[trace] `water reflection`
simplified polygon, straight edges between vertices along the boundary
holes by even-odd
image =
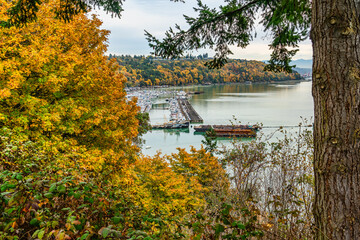
[[[311,82],[287,82],[280,84],[267,84],[263,83],[255,84],[239,84],[208,86],[197,86],[178,88],[188,92],[193,91],[203,91],[203,94],[193,95],[190,101],[194,108],[204,120],[204,124],[228,124],[235,118],[243,124],[250,124],[261,123],[265,126],[295,126],[301,121],[300,116],[309,119],[313,117],[313,102],[311,94]],[[199,147],[204,136],[193,134],[193,130],[191,127],[188,133],[178,132],[153,131],[143,136],[147,143],[144,145],[152,148],[144,149],[143,153],[151,155],[155,154],[158,149],[165,153],[170,153],[176,151],[176,147],[187,148],[191,145]],[[168,110],[160,109],[150,111],[150,118],[153,124],[166,122],[169,115]],[[264,129],[263,131],[273,131],[270,129]]]

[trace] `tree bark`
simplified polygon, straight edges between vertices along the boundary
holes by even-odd
[[[315,234],[315,239],[360,239],[360,58],[360,0],[313,0],[311,37],[313,44],[313,94],[315,107],[314,140],[315,204],[314,202]]]

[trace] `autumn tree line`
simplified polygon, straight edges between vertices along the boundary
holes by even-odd
[[[124,87],[129,73],[121,73],[116,61],[105,56],[108,31],[100,29],[101,21],[95,16],[75,15],[71,21],[66,22],[56,17],[56,10],[62,6],[59,0],[50,0],[40,4],[37,19],[22,26],[2,26],[0,33],[0,227],[0,240],[31,239],[148,239],[298,239],[311,237],[313,218],[311,212],[313,181],[311,165],[312,158],[311,135],[308,131],[300,131],[295,141],[284,132],[286,139],[276,143],[256,140],[247,143],[235,142],[233,147],[220,152],[212,147],[216,145],[209,140],[204,147],[187,151],[183,149],[169,155],[142,156],[139,145],[146,121],[140,114],[135,100],[126,101]],[[15,2],[0,0],[0,22],[8,22],[8,11]],[[195,63],[202,70],[201,61],[192,61],[179,61],[178,72],[182,64],[191,66]],[[237,64],[263,65],[255,62],[230,61],[228,68]]]
[[[299,73],[295,72],[290,74],[282,72],[277,73],[264,70],[266,64],[262,62],[253,60],[240,60],[230,59],[226,65],[220,69],[209,69],[204,63],[209,60],[207,54],[196,56],[189,55],[185,57],[174,60],[170,60],[148,56],[134,56],[126,55],[118,56],[110,54],[109,59],[116,59],[120,67],[120,71],[127,79],[127,86],[138,86],[142,87],[147,86],[172,85],[185,85],[211,83],[262,82],[268,82],[290,80],[298,80],[302,79]]]

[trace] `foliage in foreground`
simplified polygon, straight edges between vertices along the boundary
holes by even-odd
[[[42,149],[41,145],[28,141],[18,141],[11,131],[3,129],[0,147],[1,158],[0,171],[0,236],[4,239],[21,239],[26,238],[53,239],[101,239],[105,238],[130,239],[247,239],[255,238],[270,239],[311,239],[313,218],[311,213],[313,184],[311,163],[312,157],[311,138],[308,131],[304,131],[294,138],[287,135],[274,143],[255,140],[251,142],[235,142],[231,148],[225,148],[218,159],[204,149],[187,151],[183,149],[169,156],[141,157],[116,183],[99,174],[90,173],[79,167],[60,168],[57,164],[59,157],[64,161],[72,161],[59,154],[55,155]],[[225,169],[220,166],[226,166],[227,175]]]
[[[177,154],[173,154],[171,165],[167,162],[166,158],[158,156],[141,158],[127,171],[127,175],[123,174],[120,181],[114,181],[99,173],[90,172],[78,167],[68,167],[64,168],[57,165],[60,157],[62,161],[73,161],[65,158],[60,154],[53,154],[44,150],[40,145],[30,141],[20,141],[8,130],[4,129],[1,133],[0,156],[1,161],[0,170],[0,239],[28,239],[32,238],[45,239],[100,239],[105,238],[132,239],[171,239],[184,238],[186,234],[182,230],[188,217],[195,214],[202,209],[205,203],[204,195],[213,191],[212,186],[218,181],[207,178],[212,175],[224,180],[224,170],[217,164],[217,160],[204,150],[195,150],[184,157],[184,152]],[[199,167],[206,161],[214,167],[209,168]],[[181,170],[173,170],[175,165]],[[180,174],[185,171],[192,174]]]

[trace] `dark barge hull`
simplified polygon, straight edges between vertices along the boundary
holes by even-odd
[[[211,130],[211,128],[215,130],[215,132],[218,128],[219,130],[232,131],[243,130],[248,129],[257,131],[261,128],[259,126],[255,125],[202,125],[198,126],[195,126],[194,129],[197,132],[205,132]]]
[[[230,138],[228,137],[241,138],[252,138],[256,137],[256,130],[257,129],[248,127],[246,128],[243,126],[238,125],[237,127],[233,126],[230,127],[222,125],[213,125],[213,127],[209,125],[202,125],[206,127],[198,128],[200,127],[194,127],[195,131],[194,134],[204,134],[211,129],[213,129],[215,133],[216,137],[225,137]]]
[[[247,129],[242,129],[244,130],[232,131],[220,131],[214,130],[216,135],[216,137],[227,137],[244,138],[255,138],[256,136],[256,132],[255,130]]]

